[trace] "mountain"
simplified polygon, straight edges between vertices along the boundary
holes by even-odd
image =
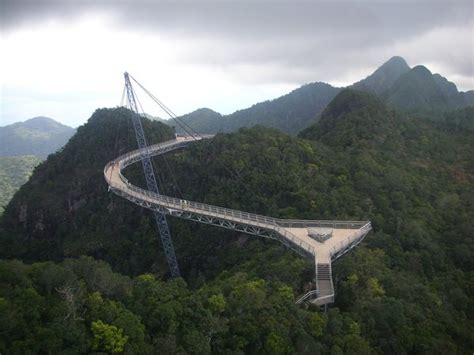
[[[464,100],[466,105],[474,107],[474,90],[468,90],[470,91],[463,92]]]
[[[136,237],[143,245],[154,239],[143,240],[139,231],[140,212],[124,201],[112,200],[104,181],[102,171],[105,164],[116,156],[136,148],[135,136],[130,121],[130,111],[122,108],[111,110],[97,110],[84,126],[78,128],[76,133],[61,150],[51,155],[37,167],[27,183],[20,188],[6,208],[2,217],[5,218],[3,226],[11,231],[15,230],[19,233],[11,247],[16,249],[15,253],[24,260],[55,260],[65,257],[87,254],[113,261],[118,249],[122,248]],[[161,123],[144,119],[143,124],[150,142],[157,142],[173,137],[172,129]],[[118,238],[114,226],[120,226],[126,233],[127,237],[123,234],[124,239]],[[136,259],[149,266],[150,260],[137,255]],[[118,210],[123,211],[114,215],[109,212]],[[105,227],[98,231],[97,223]],[[11,248],[5,246],[4,251]]]
[[[425,67],[420,65],[410,68],[402,57],[392,57],[372,74],[366,78],[348,87],[355,89],[374,94],[382,98],[392,107],[401,110],[416,113],[426,113],[438,117],[450,110],[474,105],[474,91],[463,92],[459,92],[455,84],[449,81],[439,74],[433,74]]]
[[[9,322],[0,322],[0,343],[5,353],[61,353],[65,348],[72,353],[110,352],[137,353],[304,353],[469,353],[473,347],[473,299],[472,294],[474,195],[473,132],[460,126],[473,117],[468,109],[436,122],[394,111],[379,98],[353,90],[343,90],[332,100],[318,122],[296,137],[265,127],[243,128],[230,134],[219,134],[211,140],[195,143],[185,150],[153,160],[165,194],[282,218],[323,219],[371,219],[375,231],[360,245],[334,264],[337,299],[327,312],[295,305],[295,296],[302,293],[314,275],[314,265],[273,241],[174,218],[168,218],[183,279],[166,280],[166,263],[150,213],[109,192],[102,175],[105,162],[136,147],[129,111],[123,108],[97,110],[65,147],[36,168],[29,181],[17,192],[0,219],[0,275],[0,312]],[[143,120],[149,143],[170,139],[174,131],[161,123]],[[123,172],[129,181],[143,186],[142,171],[137,163]]]
[[[229,115],[223,116],[208,109],[200,110],[181,117],[180,118],[199,133],[233,132],[243,127],[251,127],[255,125],[261,125],[267,127],[279,129],[290,134],[295,134],[317,120],[317,116],[340,90],[328,84],[319,82],[305,85],[283,96],[273,100],[256,104],[249,108],[237,111]]]
[[[223,119],[222,115],[210,109],[206,108],[201,108],[192,112],[179,117],[179,119],[190,126],[194,130],[199,133],[203,133],[210,132],[214,133],[218,132],[223,131]],[[177,126],[176,129],[178,133],[184,133],[184,130]],[[173,120],[168,120],[167,123],[171,125],[177,125]]]
[[[425,67],[420,65],[413,68],[398,79],[389,90],[386,91],[383,95],[389,105],[396,108],[406,111],[415,111],[433,113],[437,114],[469,105],[469,100],[466,100],[465,94],[458,91],[454,83],[450,82],[445,78],[438,74],[433,74]]]
[[[50,118],[44,117],[36,117],[26,121],[0,127],[0,156],[36,155],[43,158],[61,148],[75,132],[75,129],[64,125]]]
[[[353,84],[350,88],[368,92],[373,94],[380,95],[389,90],[402,74],[409,72],[410,68],[402,57],[394,56],[377,69],[377,70],[366,78]]]
[[[243,127],[251,127],[257,125],[274,128],[290,134],[296,134],[317,121],[320,114],[328,104],[341,90],[328,84],[318,82],[305,85],[277,99],[256,104],[249,108],[237,111],[229,115],[222,115],[209,109],[200,109],[180,117],[184,122],[199,133],[233,132]],[[450,110],[474,105],[474,91],[458,92],[455,84],[438,74],[433,74],[426,68],[422,66],[417,66],[411,69],[402,57],[395,56],[383,64],[366,78],[348,87],[357,90],[376,95],[388,103],[390,107],[406,111],[429,114],[438,117]],[[177,126],[178,133],[184,132]],[[172,121],[167,121],[171,125],[175,125]]]

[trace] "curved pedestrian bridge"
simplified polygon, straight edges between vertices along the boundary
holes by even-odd
[[[217,226],[267,238],[275,239],[304,256],[310,258],[315,261],[316,288],[310,291],[300,298],[297,303],[305,302],[320,305],[325,305],[334,301],[334,288],[332,279],[331,262],[339,257],[359,243],[371,229],[370,221],[338,221],[316,220],[299,220],[279,219],[176,198],[151,192],[130,184],[122,173],[123,169],[132,164],[141,160],[144,148],[151,157],[186,147],[197,140],[213,138],[210,134],[198,137],[182,136],[172,140],[153,145],[127,153],[108,163],[104,169],[104,175],[111,191],[124,198],[140,206],[169,215]]]

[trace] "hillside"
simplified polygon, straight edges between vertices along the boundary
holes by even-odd
[[[64,125],[50,118],[44,117],[36,117],[26,121],[16,123],[6,126],[0,127],[0,156],[8,156],[33,155],[44,158],[49,154],[53,153],[63,146],[74,133],[75,129]]]
[[[108,194],[102,171],[106,163],[117,155],[136,148],[135,136],[130,121],[130,113],[127,109],[103,110],[96,111],[86,124],[80,127],[62,150],[49,156],[45,162],[37,167],[29,181],[19,190],[5,210],[2,225],[7,230],[16,232],[11,244],[3,245],[0,252],[2,256],[12,252],[23,260],[56,260],[65,257],[86,254],[96,256],[118,264],[121,252],[136,236],[136,243],[144,244],[151,242],[157,244],[153,237],[146,239],[138,230],[142,213],[124,201],[115,200]],[[156,142],[173,137],[172,130],[162,123],[146,120],[145,127],[149,132],[149,139]],[[137,254],[137,263],[149,267],[152,261]],[[122,238],[117,235],[117,227],[123,231]],[[114,210],[122,212],[110,214]],[[6,236],[13,237],[13,233]]]
[[[25,155],[27,156],[4,157],[0,157],[0,216],[2,213],[4,208],[18,189],[27,181],[33,170],[42,160],[42,159],[32,155]]]
[[[18,340],[43,335],[37,350],[71,348],[90,351],[93,337],[105,326],[96,320],[112,325],[128,352],[277,353],[283,349],[297,353],[467,353],[474,345],[472,341],[474,306],[470,283],[473,260],[474,143],[473,131],[461,128],[474,117],[468,109],[449,114],[444,123],[395,113],[376,97],[345,89],[329,104],[320,121],[295,138],[272,129],[258,127],[216,136],[212,141],[197,143],[184,151],[155,161],[165,193],[188,199],[275,216],[315,219],[371,219],[375,229],[366,242],[334,264],[337,293],[336,303],[327,314],[294,306],[294,298],[311,278],[313,266],[274,242],[185,221],[169,218],[178,258],[187,286],[182,280],[162,281],[166,267],[150,214],[109,193],[101,175],[105,161],[135,146],[127,109],[98,110],[63,149],[37,168],[29,182],[16,194],[0,221],[0,251],[2,258],[19,258],[32,262],[87,254],[109,262],[115,274],[104,264],[88,259],[27,265],[7,260],[0,265],[0,292],[15,323],[9,322],[7,346],[28,346]],[[61,331],[68,305],[57,289],[67,291],[68,284],[77,300],[72,306],[83,322],[66,321],[68,332]],[[156,142],[172,135],[161,123],[144,121],[150,142]],[[129,180],[141,184],[140,171],[133,167],[125,173]],[[20,311],[26,307],[38,309],[36,319]],[[29,290],[30,299],[15,297],[20,290]],[[117,123],[120,132],[116,141]]]
[[[437,114],[458,108],[464,107],[470,104],[469,99],[466,100],[465,94],[458,91],[454,84],[438,74],[432,74],[425,66],[416,66],[406,73],[400,76],[390,89],[386,91],[383,95],[389,105],[396,108],[406,111],[411,111],[424,112]]]
[[[252,127],[256,125],[261,125],[266,127],[275,128],[290,134],[295,134],[316,121],[318,115],[340,90],[328,84],[318,82],[305,85],[283,96],[273,100],[256,104],[249,108],[245,109],[239,110],[229,115],[220,115],[208,109],[202,109],[181,117],[180,118],[198,132],[203,133],[231,132],[243,127]]]
[[[360,91],[346,89],[339,94],[328,106],[323,112],[317,125],[313,125],[300,133],[301,137],[314,139],[336,148],[345,147],[349,147],[361,144],[372,145],[378,142],[383,142],[386,138],[386,134],[392,133],[397,130],[397,124],[396,113],[389,110],[381,100],[374,96]]]

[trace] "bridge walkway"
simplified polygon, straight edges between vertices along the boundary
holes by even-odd
[[[315,263],[316,283],[316,290],[311,291],[298,300],[298,303],[307,302],[323,305],[334,301],[334,289],[331,273],[331,262],[358,244],[372,228],[369,221],[330,221],[308,220],[287,220],[270,217],[176,198],[151,192],[130,184],[122,173],[123,169],[141,159],[143,151],[139,149],[123,155],[108,163],[104,169],[104,176],[111,190],[115,193],[143,207],[166,214],[199,222],[218,226],[259,236],[278,240],[302,255],[313,259]],[[174,150],[184,148],[196,141],[195,137],[186,136],[146,147],[150,156],[160,155]],[[330,228],[333,236],[322,243],[310,237],[308,229],[323,232]],[[202,136],[197,139],[208,139],[213,136]]]

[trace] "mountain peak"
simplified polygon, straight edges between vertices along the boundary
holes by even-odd
[[[63,131],[64,130],[72,130],[72,127],[67,126],[51,118],[43,116],[37,116],[17,124],[30,129],[44,131],[59,130]]]
[[[190,113],[191,114],[205,114],[216,115],[220,116],[221,115],[217,112],[211,109],[206,107],[201,107],[203,108],[199,108]]]
[[[413,67],[410,74],[415,75],[423,76],[427,77],[431,77],[432,74],[430,70],[426,67],[422,65],[418,65],[414,67]]]
[[[409,67],[407,63],[403,57],[399,56],[393,56],[380,67],[389,66],[397,66],[409,69]]]
[[[0,156],[35,155],[45,157],[49,154],[54,152],[65,144],[70,137],[74,134],[75,129],[60,123],[50,118],[42,116],[38,116],[27,120],[23,122],[19,122],[6,126],[0,128]]]
[[[43,116],[38,116],[25,120],[24,123],[43,122],[48,122],[53,123],[51,122],[60,123],[49,117]]]
[[[379,95],[388,90],[398,79],[401,75],[409,71],[410,68],[404,59],[399,56],[394,56],[387,61],[365,79],[362,80],[352,85],[352,88],[368,92]]]

